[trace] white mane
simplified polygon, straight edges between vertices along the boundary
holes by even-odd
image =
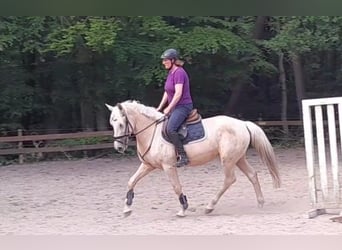
[[[148,118],[155,120],[159,119],[165,115],[157,110],[156,108],[148,106],[146,106],[135,100],[129,100],[122,103],[121,104],[125,107],[129,107],[133,109],[142,114]]]

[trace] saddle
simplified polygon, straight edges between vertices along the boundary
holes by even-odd
[[[189,114],[185,121],[184,122],[180,127],[177,132],[180,136],[181,140],[183,140],[187,137],[188,133],[188,126],[190,125],[194,125],[200,123],[202,119],[201,115],[199,114],[197,109],[193,109]],[[167,125],[168,121],[168,117],[163,124],[162,131],[162,136],[163,134],[164,138],[168,138],[168,136],[166,130]]]
[[[199,114],[197,109],[193,109],[188,116],[185,122],[185,124],[193,124],[198,122],[202,119],[201,118],[200,114]]]

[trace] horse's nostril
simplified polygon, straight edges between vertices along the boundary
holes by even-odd
[[[117,148],[116,148],[118,152],[122,153],[124,150],[125,149],[121,146],[117,146]]]

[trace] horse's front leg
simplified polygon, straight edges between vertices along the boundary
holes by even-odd
[[[171,166],[169,167],[164,167],[164,169],[169,179],[174,190],[178,197],[179,201],[181,205],[181,209],[177,214],[177,216],[182,217],[186,216],[185,215],[185,212],[188,207],[187,197],[182,193],[182,187],[180,183],[177,171],[175,167]]]
[[[134,188],[135,186],[138,182],[141,179],[153,170],[153,168],[149,165],[142,163],[134,174],[129,180],[128,183],[128,191],[126,195],[125,203],[123,212],[126,217],[130,215],[132,212],[131,206],[133,202],[134,194]]]

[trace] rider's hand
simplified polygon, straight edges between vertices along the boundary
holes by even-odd
[[[170,113],[170,109],[169,108],[165,108],[163,112],[165,115],[169,115]]]

